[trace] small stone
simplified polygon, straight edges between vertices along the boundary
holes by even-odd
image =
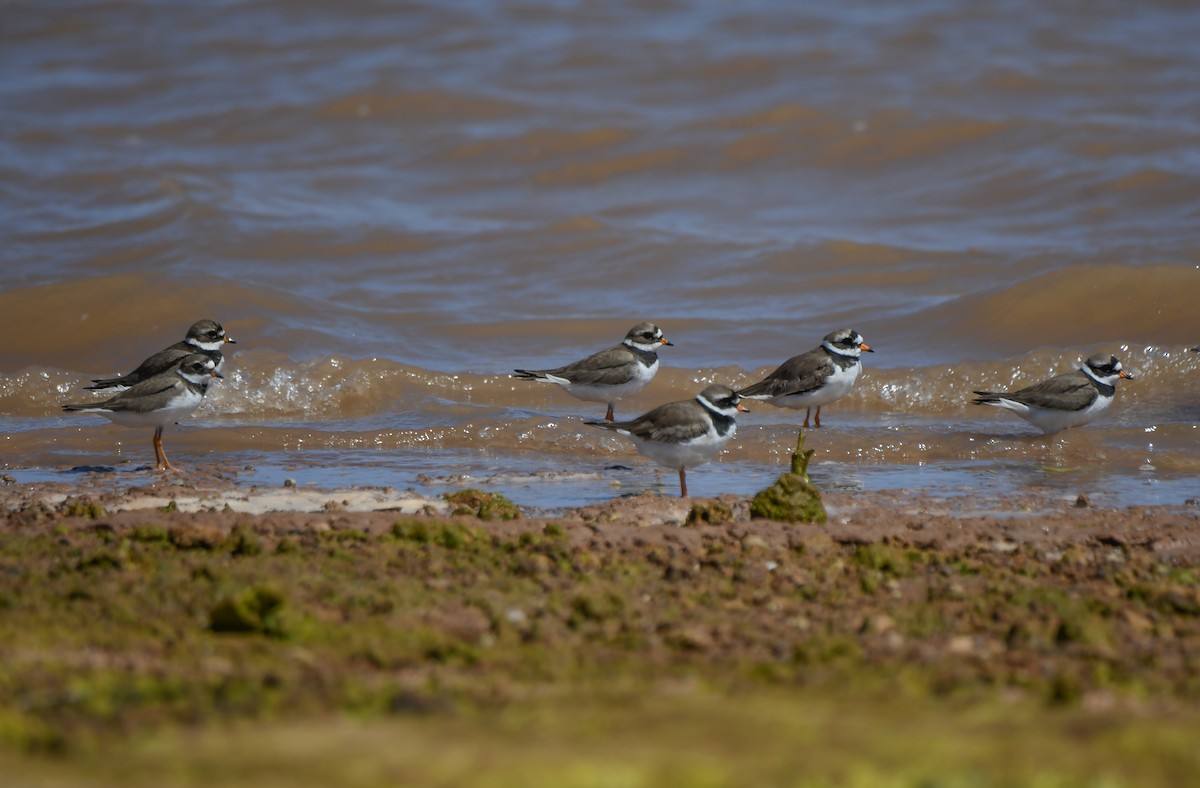
[[[296,479],[292,478],[288,478],[284,480],[283,485],[286,488],[297,488],[297,483]]]
[[[1074,504],[1075,508],[1087,508],[1091,506],[1090,501],[1085,494],[1080,494],[1077,498]]]

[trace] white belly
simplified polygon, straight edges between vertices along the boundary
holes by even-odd
[[[635,394],[645,387],[654,378],[659,365],[657,359],[653,364],[648,367],[641,364],[636,365],[634,375],[628,382],[615,385],[586,385],[574,384],[564,379],[551,376],[547,376],[547,380],[559,384],[566,392],[580,400],[610,404],[614,403],[620,399]]]
[[[638,452],[662,465],[673,469],[690,468],[706,463],[718,454],[728,440],[736,434],[736,424],[726,436],[721,436],[713,429],[697,439],[685,444],[669,444],[642,440],[629,435]]]
[[[142,413],[127,411],[110,411],[98,408],[86,410],[81,412],[97,413],[120,425],[129,427],[166,426],[190,415],[203,402],[203,395],[186,389],[183,394],[173,399],[168,406],[152,412]]]
[[[1110,406],[1113,397],[1098,396],[1095,401],[1086,408],[1076,411],[1058,410],[1027,405],[1002,398],[996,402],[988,404],[1010,410],[1040,429],[1046,435],[1084,424],[1094,419]]]
[[[846,369],[836,366],[835,370],[820,388],[806,393],[789,395],[772,398],[769,402],[774,405],[792,409],[805,409],[827,405],[847,395],[852,389],[861,371],[861,364],[856,364]]]

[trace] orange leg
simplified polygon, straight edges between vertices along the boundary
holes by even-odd
[[[815,428],[821,428],[820,415],[820,411],[821,409],[819,405],[816,410],[815,419]]]
[[[806,409],[806,414],[805,419],[802,426],[805,429],[809,428],[809,420],[811,413],[811,408]]]
[[[177,471],[178,469],[171,465],[168,460],[162,442],[163,427],[160,426],[156,428],[153,439],[153,443],[155,451],[156,465],[156,470],[166,470]]]
[[[610,421],[615,421],[614,411],[614,407],[612,403],[609,402],[605,418],[605,420]]]
[[[679,468],[679,477],[681,488],[681,498],[687,498],[688,494],[686,481],[685,468]]]

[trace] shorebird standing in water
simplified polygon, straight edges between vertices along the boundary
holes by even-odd
[[[714,384],[707,387],[694,399],[669,403],[658,407],[637,418],[624,422],[590,421],[586,424],[607,429],[629,437],[633,442],[637,451],[664,466],[678,470],[682,498],[688,497],[685,469],[705,463],[718,454],[727,441],[736,434],[736,414],[747,410],[739,404],[740,396],[727,386]]]
[[[112,378],[92,380],[94,385],[85,387],[89,390],[125,389],[176,367],[183,358],[194,353],[200,353],[209,357],[214,361],[218,373],[225,363],[221,349],[222,345],[237,343],[233,338],[229,337],[221,324],[211,319],[202,319],[192,324],[183,340],[168,347],[144,360],[136,369],[125,375]]]
[[[162,434],[165,426],[189,415],[201,404],[212,379],[221,377],[212,358],[202,353],[193,353],[182,358],[173,368],[137,383],[103,402],[66,404],[62,409],[68,412],[97,413],[122,426],[138,427],[155,426],[153,445],[157,470],[177,470],[168,460],[162,444]]]
[[[861,372],[861,352],[873,352],[858,332],[851,329],[843,329],[826,335],[818,347],[788,360],[761,381],[738,391],[745,399],[764,400],[779,407],[794,409],[805,408],[806,414],[802,427],[807,430],[812,409],[816,409],[814,425],[821,428],[820,408],[837,400],[849,393]]]
[[[543,370],[515,369],[515,378],[557,384],[570,395],[585,401],[607,403],[606,420],[614,420],[614,402],[639,391],[653,379],[659,367],[657,351],[662,346],[672,346],[659,327],[649,322],[641,322],[630,329],[621,344],[559,368]]]
[[[1115,394],[1115,383],[1119,378],[1133,379],[1133,375],[1124,370],[1120,361],[1114,356],[1101,354],[1089,357],[1077,371],[1059,375],[1013,392],[975,391],[974,403],[1008,409],[1048,434],[1090,422],[1111,405]]]

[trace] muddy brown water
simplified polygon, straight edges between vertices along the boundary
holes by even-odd
[[[581,425],[599,412],[554,390],[509,380],[510,369],[559,365],[615,343],[635,321],[654,319],[672,340],[658,378],[619,414],[692,395],[708,382],[747,383],[839,326],[856,327],[875,348],[855,393],[822,413],[826,428],[811,436],[818,478],[839,489],[1086,493],[1122,503],[1177,503],[1200,494],[1200,353],[1200,258],[1195,233],[1200,197],[1196,152],[1200,16],[1185,5],[958,4],[648,3],[569,4],[228,2],[211,8],[103,1],[21,6],[2,31],[4,123],[0,127],[0,427],[6,435],[0,469],[32,481],[95,466],[141,478],[150,436],[58,410],[88,378],[125,371],[206,315],[222,320],[236,338],[227,376],[192,420],[166,437],[173,462],[237,467],[245,480],[267,484],[289,477],[404,487],[492,483],[530,506],[566,506],[673,484],[619,441]],[[971,389],[1021,385],[1072,367],[1092,352],[1115,352],[1139,377],[1120,384],[1116,404],[1094,425],[1046,440],[1011,415],[968,405]],[[750,492],[769,480],[789,454],[798,415],[759,404],[719,462],[694,472],[695,493]]]

